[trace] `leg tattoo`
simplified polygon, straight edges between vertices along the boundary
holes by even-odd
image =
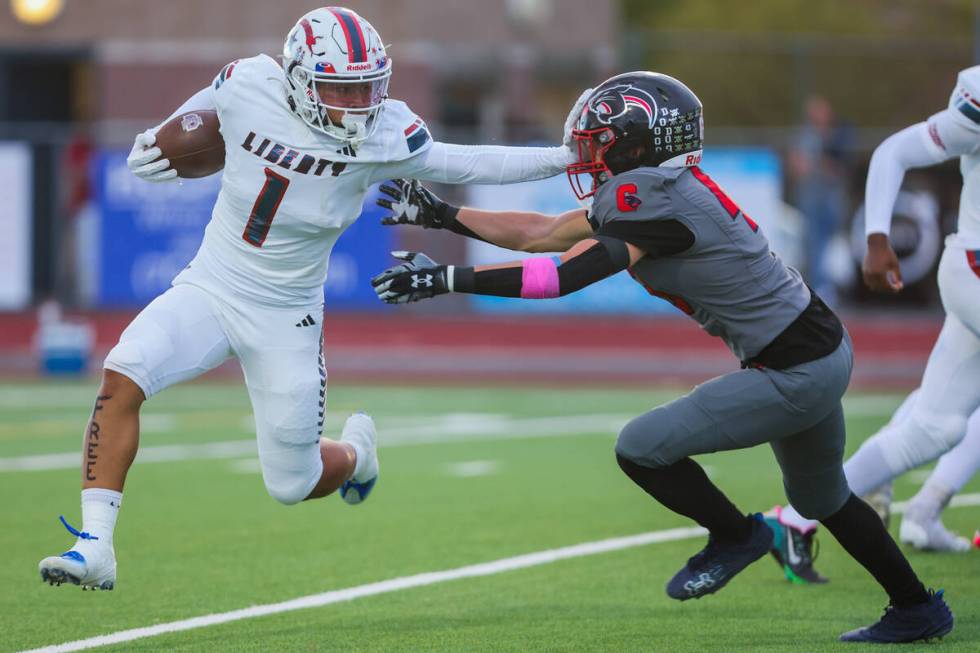
[[[97,453],[101,428],[98,419],[99,419],[98,412],[102,410],[104,406],[104,402],[111,399],[112,395],[99,395],[96,400],[87,432],[86,441],[86,453],[85,472],[87,481],[93,481],[97,480],[94,469],[98,457]]]

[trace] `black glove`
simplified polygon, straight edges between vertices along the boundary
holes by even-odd
[[[423,253],[396,251],[391,256],[406,262],[388,269],[371,279],[371,283],[380,300],[390,304],[399,304],[413,302],[450,292],[447,279],[447,266],[438,264]]]
[[[391,214],[382,218],[382,225],[397,225],[402,224],[420,226],[426,229],[447,229],[451,227],[458,209],[443,201],[426,188],[418,180],[392,179],[393,185],[384,184],[378,189],[391,200],[383,197],[376,201],[377,205],[390,210]]]

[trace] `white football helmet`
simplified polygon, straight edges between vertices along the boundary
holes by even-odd
[[[353,11],[342,7],[326,7],[313,10],[302,17],[287,35],[283,51],[283,65],[288,84],[287,90],[291,107],[310,127],[334,137],[347,144],[356,144],[368,138],[377,127],[386,97],[392,66],[378,33],[368,22]]]

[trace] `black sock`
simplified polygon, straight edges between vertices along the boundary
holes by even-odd
[[[886,591],[892,604],[899,608],[926,602],[929,597],[923,585],[873,509],[852,493],[843,507],[830,517],[820,520],[852,557],[865,567]]]
[[[626,475],[651,496],[672,511],[691,518],[720,540],[739,542],[747,540],[751,534],[751,519],[739,511],[723,493],[710,481],[700,466],[690,458],[685,458],[667,467],[652,468],[639,465],[617,454],[617,462]]]

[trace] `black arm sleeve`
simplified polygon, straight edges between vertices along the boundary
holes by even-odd
[[[625,241],[604,235],[599,235],[595,237],[598,242],[588,249],[558,266],[559,285],[561,297],[574,292],[623,270],[629,267],[629,254]]]
[[[463,236],[485,242],[490,242],[470,229],[456,218],[461,208],[445,203],[439,209],[439,214],[438,218],[446,229]]]
[[[627,268],[629,264],[629,254],[626,244],[621,240],[599,235],[595,244],[581,253],[557,266],[560,297],[569,294]],[[523,266],[476,271],[471,267],[457,267],[454,271],[454,292],[511,297],[520,297],[523,283]]]
[[[676,219],[663,220],[642,221],[632,220],[613,220],[602,225],[597,234],[613,237],[629,243],[643,250],[648,254],[655,257],[662,257],[680,253],[690,248],[695,243],[695,237],[688,227]]]

